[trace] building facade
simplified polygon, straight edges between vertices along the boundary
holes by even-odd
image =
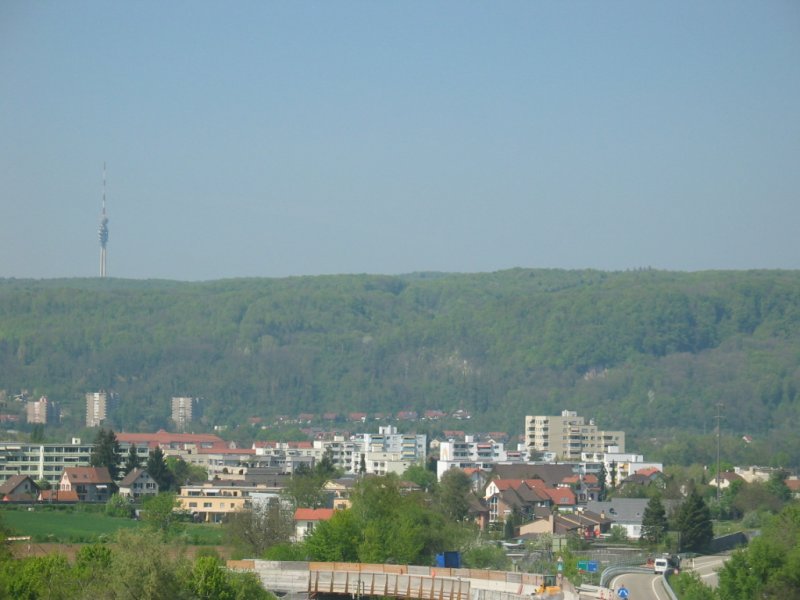
[[[510,457],[503,444],[492,440],[478,441],[474,436],[466,435],[463,440],[453,438],[439,443],[439,459],[437,463],[437,477],[441,480],[443,474],[452,468],[467,469],[480,469],[486,471],[490,471],[496,463],[509,461],[520,460],[520,455],[516,452],[512,452]]]
[[[115,398],[114,394],[103,391],[86,394],[86,427],[99,427],[103,425],[110,415]]]
[[[0,482],[4,482],[12,476],[20,474],[29,476],[36,481],[45,480],[56,486],[60,481],[62,472],[68,467],[83,467],[89,465],[93,445],[82,443],[79,438],[73,438],[70,443],[53,443],[41,444],[6,442],[0,442]]]
[[[621,431],[608,431],[600,430],[591,419],[588,423],[574,411],[563,410],[560,416],[525,416],[525,444],[531,458],[542,453],[551,453],[559,460],[580,460],[583,453],[592,452],[604,452],[613,447],[618,452],[625,452],[625,433]]]
[[[45,424],[58,422],[58,407],[45,396],[41,396],[39,400],[35,401],[28,401],[26,404],[26,419],[29,424]]]
[[[335,467],[340,469],[345,473],[354,474],[361,473],[362,467],[365,474],[384,475],[390,473],[401,473],[411,466],[425,463],[427,455],[427,435],[399,434],[394,426],[379,427],[379,434],[362,433],[346,438],[339,434],[330,439],[316,440],[312,442],[256,442],[253,446],[258,457],[265,456],[270,458],[270,466],[280,467],[289,473],[291,465],[298,462],[311,461],[311,465],[321,460],[327,454],[331,459]]]
[[[175,424],[178,431],[185,431],[187,427],[197,416],[199,404],[199,399],[190,397],[172,397],[171,402],[171,419]]]

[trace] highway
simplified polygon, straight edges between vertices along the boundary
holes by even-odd
[[[638,573],[636,574],[625,574],[617,577],[611,582],[611,586],[616,592],[622,584],[629,590],[628,600],[670,600],[670,597],[664,587],[664,581],[661,575]],[[616,594],[613,600],[617,600]]]
[[[631,573],[618,576],[611,581],[610,587],[616,592],[623,584],[629,591],[628,600],[669,600],[670,597],[664,588],[663,578],[659,575],[648,573]],[[693,559],[684,560],[681,566],[684,571],[695,571],[706,585],[713,587],[718,586],[718,571],[728,558],[727,554],[697,557]],[[580,594],[580,599],[597,599],[598,595]],[[618,596],[614,592],[609,599],[604,593],[603,600],[618,600]]]

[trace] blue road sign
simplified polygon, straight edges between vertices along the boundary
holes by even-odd
[[[619,598],[623,599],[623,600],[628,598],[629,597],[629,593],[627,589],[623,586],[618,590],[617,594]]]

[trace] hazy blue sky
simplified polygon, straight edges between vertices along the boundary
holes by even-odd
[[[114,2],[3,0],[0,9],[0,277],[65,277],[98,275],[102,164],[108,163],[109,276],[198,280],[233,277],[434,271],[480,272],[522,266],[617,270],[647,266],[670,270],[800,268],[800,1],[393,2],[234,2],[168,1]]]

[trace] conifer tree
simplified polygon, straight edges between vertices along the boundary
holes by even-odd
[[[150,454],[147,461],[147,470],[149,475],[158,483],[160,492],[165,492],[171,489],[173,482],[173,477],[167,466],[163,451],[158,445]]]
[[[96,437],[90,457],[90,466],[95,467],[106,467],[112,479],[117,480],[119,473],[119,466],[121,458],[121,450],[115,434],[112,429],[105,429],[101,428]]]
[[[645,508],[642,521],[641,540],[646,543],[653,545],[658,545],[663,541],[668,527],[668,522],[666,516],[666,512],[659,496],[654,496],[650,500]]]
[[[137,452],[137,448],[135,444],[131,444],[124,464],[123,473],[127,476],[131,472],[136,469],[140,468],[141,464],[141,460]]]
[[[676,519],[677,528],[680,533],[680,544],[681,550],[700,551],[706,548],[713,538],[713,530],[710,511],[704,500],[696,491],[692,491],[681,506]]]

